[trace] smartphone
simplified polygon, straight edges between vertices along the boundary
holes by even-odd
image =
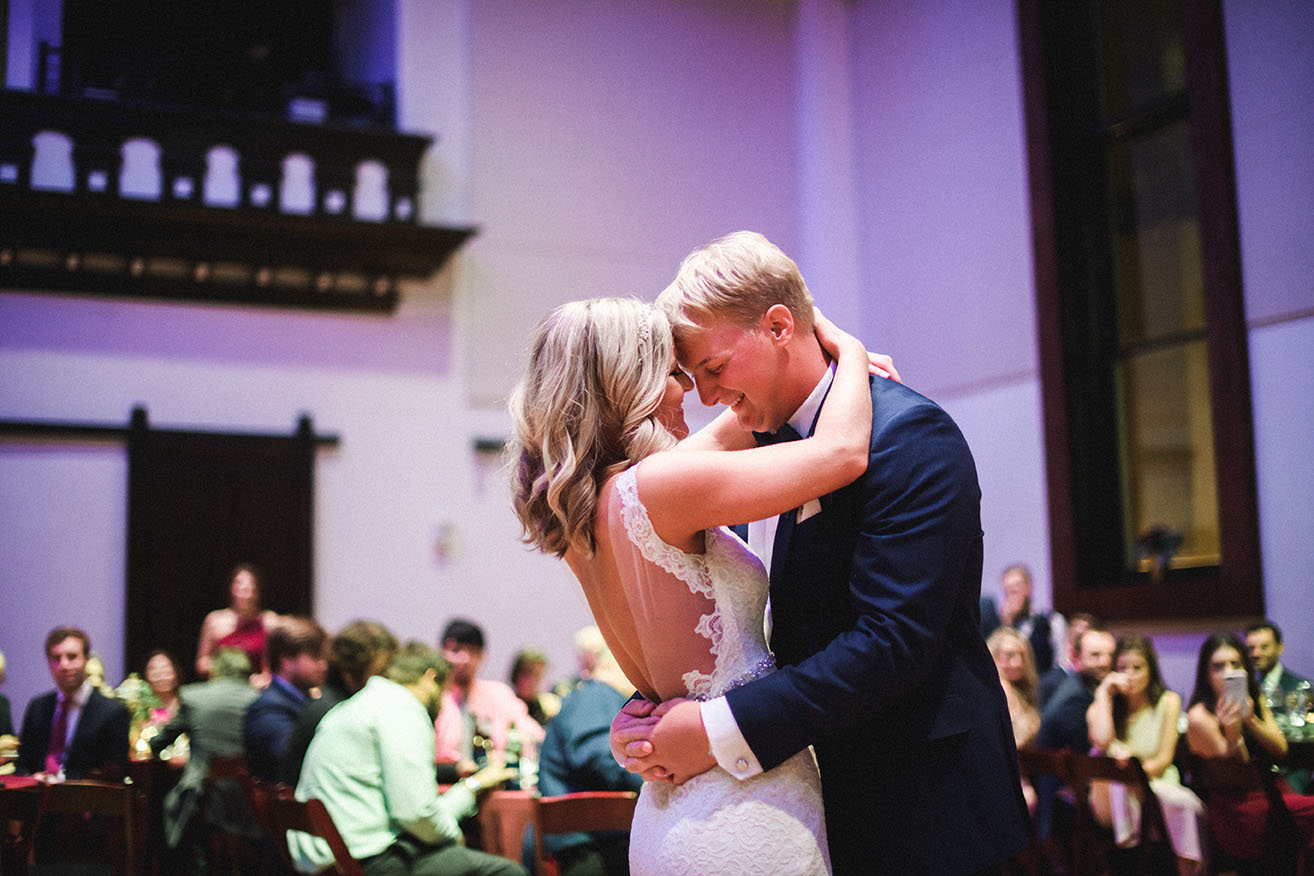
[[[1223,686],[1222,699],[1234,701],[1239,705],[1244,706],[1248,693],[1247,678],[1244,670],[1225,670],[1222,676]]]

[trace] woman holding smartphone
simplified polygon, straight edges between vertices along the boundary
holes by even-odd
[[[1246,762],[1255,756],[1267,761],[1279,761],[1287,754],[1287,743],[1256,682],[1248,652],[1239,639],[1231,633],[1216,633],[1207,638],[1200,648],[1194,689],[1188,712],[1187,740],[1190,751],[1200,758],[1236,758]],[[1264,848],[1268,801],[1261,789],[1243,793],[1212,792],[1208,795],[1207,806],[1210,828],[1223,851],[1238,859],[1259,859]],[[1314,873],[1314,797],[1294,793],[1278,776],[1283,797],[1304,843],[1299,873]],[[1237,671],[1243,672],[1246,686],[1244,698],[1225,691]]]

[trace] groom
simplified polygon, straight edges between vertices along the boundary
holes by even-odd
[[[814,745],[822,776],[829,844],[835,874],[990,874],[1026,844],[1026,816],[1008,710],[995,667],[978,630],[982,548],[977,477],[969,449],[952,419],[932,402],[892,380],[873,379],[873,434],[868,469],[855,483],[780,517],[770,551],[771,645],[781,669],[704,703],[679,701],[653,727],[622,713],[613,726],[613,746],[626,746],[627,767],[651,779],[683,781],[718,764],[742,780],[772,768],[809,745]],[[728,404],[741,425],[759,433],[759,441],[786,440],[787,427],[809,435],[831,378],[811,327],[812,300],[794,262],[758,233],[737,232],[692,253],[658,301],[675,328],[679,361],[692,375],[704,405]]]

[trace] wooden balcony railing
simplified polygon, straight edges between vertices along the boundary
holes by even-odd
[[[418,164],[433,138],[381,128],[306,123],[233,112],[187,109],[19,91],[0,91],[0,290],[40,290],[331,309],[392,310],[399,300],[398,278],[430,276],[476,229],[419,224]]]

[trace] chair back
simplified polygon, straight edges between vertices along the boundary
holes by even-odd
[[[94,780],[79,780],[51,784],[47,791],[42,821],[53,816],[71,816],[63,819],[61,825],[69,828],[82,827],[92,843],[103,841],[102,848],[87,847],[87,854],[114,861],[114,872],[123,876],[135,876],[140,855],[144,845],[144,804],[132,785],[117,782]],[[72,837],[61,831],[60,845],[72,845]],[[103,826],[103,836],[98,835]]]
[[[1138,799],[1141,816],[1139,844],[1136,849],[1136,872],[1145,876],[1177,873],[1176,859],[1160,803],[1138,758],[1121,759],[1107,756],[1072,754],[1072,767],[1078,815],[1078,834],[1082,852],[1079,860],[1083,866],[1095,868],[1089,872],[1103,872],[1109,858],[1117,852],[1111,833],[1098,824],[1090,804],[1091,783],[1095,781],[1117,782],[1126,787],[1127,793]]]
[[[321,838],[328,846],[334,857],[334,869],[341,876],[364,876],[360,865],[351,855],[342,837],[322,801],[315,799],[300,802],[295,798],[293,788],[281,785],[272,788],[266,799],[266,809],[274,843],[285,864],[295,873],[297,869],[289,848],[287,835],[289,831],[297,831]]]
[[[1063,842],[1051,831],[1052,811],[1055,798],[1073,799],[1072,782],[1071,752],[1064,750],[1036,749],[1019,749],[1018,754],[1020,775],[1023,781],[1030,784],[1036,796],[1029,825],[1030,841],[1027,848],[1018,856],[1017,863],[1028,876],[1037,876],[1053,872],[1071,872],[1073,868],[1073,842]],[[1046,821],[1041,824],[1042,814]]]
[[[32,843],[34,832],[45,804],[46,786],[39,783],[20,782],[15,786],[8,784],[0,785],[0,876],[25,876],[31,863]]]
[[[534,808],[534,836],[535,874],[556,873],[555,863],[547,853],[544,846],[544,835],[551,834],[610,831],[625,832],[630,831],[638,794],[621,791],[599,791],[595,792],[580,792],[539,798]]]
[[[264,845],[265,837],[271,833],[264,808],[264,797],[250,773],[244,755],[214,756],[209,759],[202,798],[203,818],[208,824],[211,857],[217,868],[264,876],[268,868]]]

